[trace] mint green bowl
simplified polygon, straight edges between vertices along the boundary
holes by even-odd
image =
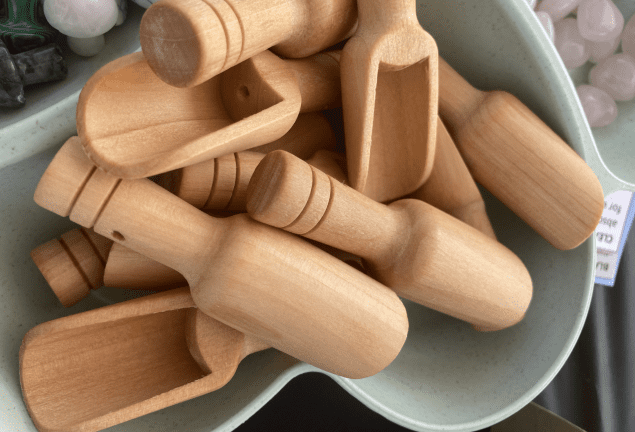
[[[410,322],[409,338],[402,352],[390,366],[375,376],[361,380],[331,377],[358,400],[395,423],[420,431],[469,431],[481,429],[505,419],[526,405],[546,387],[564,364],[578,338],[589,308],[593,286],[595,249],[593,237],[572,251],[557,251],[489,194],[485,194],[488,210],[499,239],[521,258],[532,275],[535,296],[524,320],[514,328],[492,333],[477,333],[467,324],[406,301]],[[571,145],[593,167],[607,194],[619,189],[634,190],[632,172],[619,168],[633,166],[633,154],[620,151],[621,136],[617,127],[596,145],[569,77],[556,52],[524,0],[420,0],[417,11],[423,27],[435,37],[442,56],[476,87],[482,90],[504,89],[516,95]],[[39,208],[32,201],[33,190],[56,149],[37,145],[38,153],[0,170],[0,183],[3,189],[0,216],[3,228],[0,238],[0,301],[4,354],[0,360],[0,400],[0,424],[10,425],[13,431],[35,431],[21,398],[18,371],[18,351],[22,337],[29,329],[42,322],[121,300],[129,293],[103,288],[70,309],[62,308],[28,256],[32,248],[72,228],[71,222]],[[149,432],[162,423],[174,431],[202,432],[233,430],[260,408],[294,377],[317,369],[271,349],[245,358],[231,383],[218,391],[109,429],[113,431]],[[56,148],[73,132],[57,138]],[[3,131],[0,147],[7,145]]]

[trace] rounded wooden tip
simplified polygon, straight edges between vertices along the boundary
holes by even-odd
[[[227,45],[224,27],[216,13],[208,4],[200,0],[162,0],[149,7],[143,16],[140,25],[140,41],[143,53],[151,68],[160,79],[169,84],[178,87],[191,87],[203,83],[223,70],[227,54]]]
[[[281,151],[274,151],[266,155],[253,173],[247,192],[246,210],[256,220],[275,227],[283,228],[293,223],[301,214],[309,200],[313,181],[313,171],[307,163],[287,152]]]
[[[77,198],[79,192],[96,168],[84,153],[79,137],[71,137],[59,150],[44,173],[37,186],[34,196],[34,200],[38,205],[63,217],[69,216],[71,210]]]
[[[37,247],[31,251],[31,257],[62,304],[66,307],[71,306],[88,295],[90,290],[102,286],[106,256],[113,242],[81,228],[72,230],[62,235],[60,239],[54,239]]]

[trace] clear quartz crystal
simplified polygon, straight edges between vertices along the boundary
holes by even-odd
[[[629,54],[635,58],[635,13],[628,21],[624,28],[623,32],[621,36],[622,47],[622,51]]]
[[[115,24],[117,20],[119,12],[118,6],[116,0],[45,0],[43,7],[45,16],[50,25],[65,35],[77,38],[88,38],[103,34],[112,28]]]
[[[579,5],[577,16],[579,31],[584,39],[594,42],[604,42],[612,40],[616,38],[621,34],[624,27],[624,17],[614,3],[610,0],[585,0]]]
[[[587,47],[591,55],[589,60],[594,63],[598,63],[609,56],[615,53],[620,41],[620,37],[619,36],[614,39],[606,42],[587,42]]]
[[[590,84],[606,92],[616,101],[628,101],[635,98],[635,59],[626,53],[611,55],[596,65],[589,73],[589,80]]]
[[[86,38],[76,38],[69,36],[67,38],[67,42],[70,49],[75,53],[79,55],[84,57],[88,57],[93,56],[97,54],[104,48],[105,44],[105,39],[103,34],[94,37]]]
[[[576,88],[579,99],[584,109],[585,114],[591,127],[601,127],[606,126],[613,122],[616,118],[618,113],[617,106],[614,100],[606,92],[591,85],[582,85]]]
[[[582,0],[543,0],[539,5],[537,10],[548,13],[551,17],[553,22],[555,23],[565,18],[571,12],[578,7]]]
[[[555,40],[555,31],[553,22],[549,14],[545,12],[539,12],[541,11],[535,13],[552,42],[556,41]]]
[[[555,34],[555,46],[567,69],[574,69],[584,64],[589,59],[590,55],[589,51],[586,45],[587,43],[580,35],[575,18],[566,18],[554,24]]]

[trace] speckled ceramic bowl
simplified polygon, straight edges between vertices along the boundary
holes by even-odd
[[[384,371],[363,381],[332,377],[353,396],[393,422],[421,431],[467,431],[485,428],[509,416],[531,401],[554,377],[568,357],[578,337],[587,313],[593,288],[594,240],[590,239],[577,248],[566,252],[555,250],[492,196],[485,194],[488,210],[499,239],[516,253],[528,267],[534,283],[534,298],[524,321],[511,329],[492,333],[477,333],[467,324],[407,302],[411,328],[406,345],[395,361]],[[504,89],[514,93],[570,144],[594,169],[607,192],[625,188],[633,191],[633,185],[614,176],[603,163],[578,102],[572,82],[545,34],[524,0],[420,0],[417,5],[421,23],[436,39],[442,56],[475,86],[483,90]],[[102,289],[69,310],[61,307],[28,256],[31,248],[61,234],[73,226],[69,221],[36,207],[32,199],[34,188],[54,152],[53,148],[0,170],[2,197],[0,205],[0,288],[3,356],[0,360],[0,424],[10,425],[13,431],[35,431],[21,398],[17,356],[22,337],[33,325],[122,299],[119,291]],[[226,431],[234,429],[268,401],[293,377],[316,369],[271,349],[248,357],[241,364],[233,380],[221,390],[112,428],[116,431],[154,431],[157,424],[167,425],[171,431]],[[608,140],[604,146],[612,149],[617,141]],[[60,146],[67,136],[60,136],[56,146]]]

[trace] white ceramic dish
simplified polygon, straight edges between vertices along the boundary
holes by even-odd
[[[551,381],[567,359],[579,335],[589,307],[593,287],[595,243],[591,238],[573,251],[561,252],[550,246],[492,196],[485,194],[488,210],[499,239],[519,255],[531,273],[534,284],[534,298],[523,323],[503,331],[483,334],[472,330],[469,325],[408,302],[410,332],[404,349],[389,367],[374,377],[358,380],[333,377],[349,393],[380,414],[405,427],[425,431],[472,431],[497,423],[525,406]],[[510,91],[530,107],[586,159],[601,180],[606,193],[625,188],[633,191],[633,185],[615,177],[603,164],[575,94],[571,80],[531,10],[523,0],[419,0],[417,13],[424,28],[436,38],[442,57],[481,90],[501,89]],[[46,321],[120,300],[128,294],[104,288],[68,310],[61,307],[29,258],[29,250],[73,227],[69,221],[36,207],[32,199],[34,188],[55,151],[51,149],[0,170],[2,197],[0,205],[0,299],[3,356],[0,360],[0,424],[11,425],[11,431],[35,431],[20,396],[17,355],[22,337],[31,327]],[[230,431],[246,420],[295,376],[317,369],[270,349],[244,359],[232,381],[221,390],[126,423],[109,430],[143,432],[155,430],[157,424],[169,425],[169,430],[194,432]],[[58,138],[54,147],[61,145],[71,132]]]
[[[75,120],[75,112],[78,96],[86,81],[103,65],[121,56],[140,49],[138,30],[141,17],[145,10],[130,1],[127,19],[121,26],[115,27],[105,34],[106,46],[97,56],[87,58],[78,56],[65,47],[64,57],[68,66],[68,77],[62,81],[27,87],[25,91],[26,105],[22,108],[15,110],[0,110],[0,168],[23,159],[51,147],[60,145],[67,138],[76,133]]]

